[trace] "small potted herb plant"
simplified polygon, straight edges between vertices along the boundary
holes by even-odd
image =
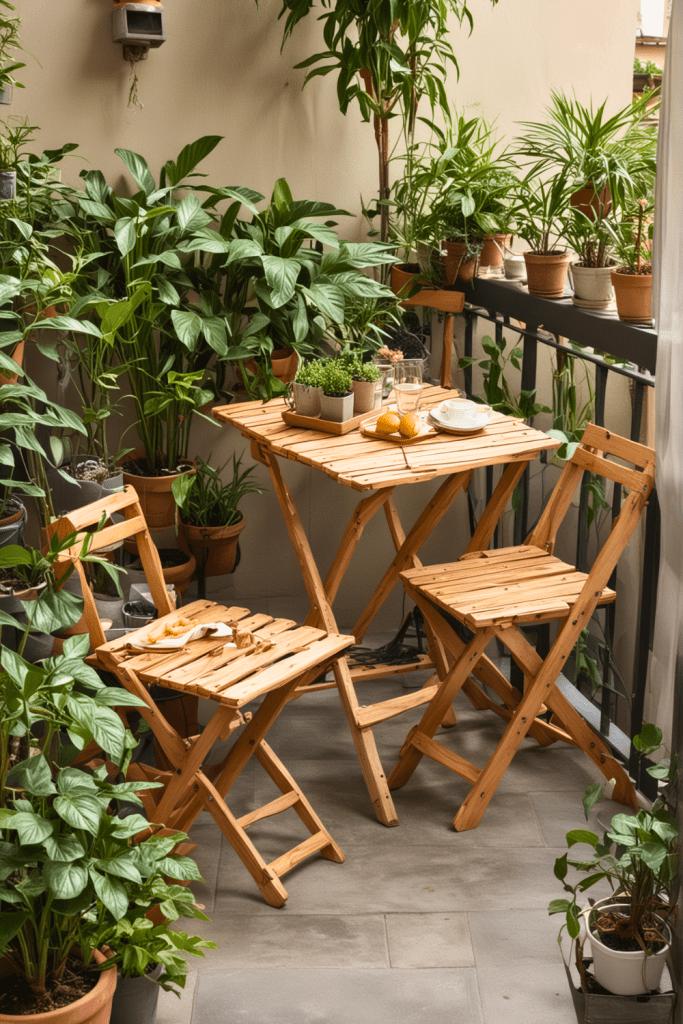
[[[210,576],[222,575],[232,572],[235,567],[239,535],[246,524],[244,516],[237,506],[247,493],[263,493],[250,478],[257,466],[252,465],[242,470],[241,457],[232,456],[232,471],[224,480],[221,476],[226,470],[228,463],[216,469],[201,459],[197,459],[197,469],[194,475],[184,474],[173,479],[172,490],[178,509],[178,541],[183,550],[194,555],[199,565],[204,567],[204,574]]]
[[[324,367],[324,360],[310,360],[302,363],[295,376],[293,384],[293,399],[295,411],[299,414],[307,416],[319,416],[322,391],[320,384],[321,374]]]
[[[528,243],[529,249],[524,252],[529,293],[548,298],[560,298],[563,294],[571,256],[561,245],[568,215],[569,197],[569,185],[563,172],[548,181],[544,181],[535,176],[528,176],[520,185],[515,217],[518,235]]]
[[[372,412],[378,403],[379,393],[378,381],[381,377],[381,372],[378,366],[372,361],[364,362],[356,356],[349,366],[352,378],[351,386],[354,398],[353,411],[354,415]]]
[[[321,418],[333,422],[343,422],[352,418],[354,406],[354,395],[351,389],[352,381],[352,375],[342,364],[338,359],[324,366],[321,373],[320,384],[322,388],[321,405]]]

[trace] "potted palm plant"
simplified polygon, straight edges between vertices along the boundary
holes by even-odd
[[[641,196],[630,209],[625,210],[621,220],[610,230],[618,265],[610,271],[616,297],[618,315],[621,321],[639,324],[650,324],[652,320],[652,255],[651,251],[652,227],[650,219],[654,206],[651,196]]]
[[[612,254],[612,238],[602,210],[598,211],[594,217],[589,216],[575,208],[565,224],[564,237],[577,257],[570,265],[571,282],[574,292],[573,303],[581,307],[592,309],[604,309],[613,301],[613,290],[611,278],[611,268],[616,265]]]
[[[246,524],[244,515],[237,506],[247,493],[263,493],[250,478],[256,468],[254,464],[242,470],[241,459],[233,454],[231,475],[224,481],[221,474],[225,473],[228,463],[217,469],[198,458],[196,474],[179,476],[172,482],[172,492],[178,508],[178,538],[181,548],[194,556],[206,576],[222,575],[232,572],[236,563],[239,536]]]
[[[548,182],[538,178],[526,177],[519,187],[515,216],[519,236],[531,246],[524,253],[529,293],[548,298],[558,298],[563,296],[571,256],[560,245],[566,228],[568,201],[568,185],[566,176],[561,172]]]

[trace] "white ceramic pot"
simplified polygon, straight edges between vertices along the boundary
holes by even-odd
[[[347,394],[341,396],[321,394],[321,419],[341,423],[353,417],[354,401],[354,395],[352,391]]]
[[[294,381],[293,386],[294,407],[297,414],[307,416],[316,416],[320,415],[322,389],[319,387],[314,387]]]
[[[622,909],[627,911],[626,905],[612,904],[602,900],[590,914],[588,933],[593,960],[593,968],[596,980],[608,991],[616,995],[641,995],[659,988],[669,944],[665,945],[661,950],[647,957],[643,951],[624,952],[612,949],[604,944],[594,933],[594,918],[596,910],[604,911]],[[664,928],[670,939],[671,935],[669,927],[665,924]],[[644,973],[642,964],[646,960]],[[643,979],[645,973],[645,985]]]
[[[508,251],[504,259],[504,265],[505,279],[512,280],[522,281],[526,279],[526,266],[524,258],[521,254],[515,254]]]
[[[586,267],[572,262],[569,273],[574,293],[573,300],[574,304],[584,308],[599,309],[607,308],[612,302],[614,298],[614,292],[611,279],[610,267]]]
[[[362,414],[371,412],[376,408],[379,403],[381,380],[369,382],[367,381],[352,381],[352,389],[354,398],[353,411],[354,415]]]

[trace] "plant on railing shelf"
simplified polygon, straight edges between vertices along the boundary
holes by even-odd
[[[378,201],[381,219],[380,240],[389,240],[389,217],[387,204],[390,194],[389,163],[390,159],[389,120],[399,115],[407,150],[413,143],[420,101],[426,95],[433,115],[436,110],[449,111],[445,83],[448,65],[458,67],[449,37],[448,15],[452,14],[461,23],[466,20],[472,30],[473,18],[465,0],[345,0],[321,0],[324,43],[327,49],[298,64],[296,68],[309,68],[304,83],[317,76],[337,72],[337,95],[341,112],[345,114],[353,101],[357,101],[364,121],[373,120],[379,163]],[[283,37],[283,45],[296,26],[315,7],[315,0],[283,0],[280,17],[286,16]]]
[[[625,210],[621,220],[614,226],[610,225],[610,233],[618,265],[616,272],[633,275],[650,275],[652,271],[652,248],[653,226],[651,219],[654,209],[654,203],[651,196],[642,196]]]
[[[588,107],[560,92],[554,91],[543,122],[520,122],[525,132],[516,139],[519,155],[531,158],[534,162],[528,173],[529,177],[536,178],[553,167],[566,177],[572,192],[587,189],[586,200],[594,210],[612,205],[623,206],[630,191],[641,183],[653,181],[656,168],[657,125],[645,120],[651,113],[644,98],[632,102],[609,117],[605,115],[606,100],[596,110],[591,101]]]

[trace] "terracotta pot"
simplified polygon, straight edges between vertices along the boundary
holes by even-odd
[[[480,254],[479,263],[479,267],[488,267],[499,268],[503,266],[503,254],[511,239],[511,234],[499,233],[486,236],[483,247]]]
[[[401,302],[405,306],[419,306],[450,313],[463,312],[465,297],[463,292],[449,289],[424,288],[414,296]],[[419,273],[419,267],[415,264],[397,264],[392,267],[391,284],[392,291],[396,294]],[[405,268],[413,268],[409,271]]]
[[[570,279],[574,292],[573,303],[583,308],[596,309],[605,309],[611,304],[614,295],[611,280],[610,267],[592,267],[582,266],[578,263],[572,263],[569,271]]]
[[[297,370],[298,364],[298,354],[291,349],[287,348],[273,350],[271,354],[271,371],[274,377],[280,380],[284,383],[288,383],[293,380]],[[249,359],[245,365],[251,373],[259,373],[259,367],[255,359]]]
[[[408,294],[410,288],[415,280],[421,273],[419,264],[410,263],[392,264],[391,271],[391,278],[390,285],[393,292],[398,295],[399,293]]]
[[[100,973],[98,981],[91,991],[79,999],[65,1006],[45,1012],[29,1015],[16,1015],[0,1013],[0,1024],[62,1024],[109,1024],[112,1004],[117,978],[116,966]],[[93,956],[99,964],[107,958],[96,949]]]
[[[178,545],[181,549],[195,558],[196,562],[204,562],[204,571],[206,576],[219,576],[231,573],[235,565],[239,535],[246,525],[243,514],[238,522],[229,526],[207,527],[198,527],[179,521]]]
[[[196,569],[196,561],[193,555],[183,549],[183,554],[188,555],[188,560],[178,565],[162,568],[163,577],[166,584],[174,586],[176,591],[180,596],[184,595]],[[125,596],[128,587],[138,583],[147,585],[147,581],[141,564],[137,566],[133,562],[133,566],[126,567],[126,574],[121,574],[120,583]],[[124,547],[130,554],[139,555],[136,538],[124,541]]]
[[[11,357],[20,367],[23,366],[23,362],[25,346],[25,341],[22,339],[16,346]],[[0,373],[0,386],[17,383],[18,378],[18,374],[14,373],[7,377]]]
[[[527,273],[528,290],[532,294],[548,298],[558,298],[563,297],[568,268],[571,258],[570,254],[561,252],[546,255],[542,255],[531,252],[525,252],[524,257]]]
[[[628,323],[641,324],[650,324],[652,320],[651,302],[652,298],[652,274],[629,274],[624,272],[624,267],[610,270],[612,283],[614,287],[618,314],[620,320]]]
[[[458,277],[465,282],[471,281],[474,275],[476,263],[476,258],[472,257],[466,261],[468,248],[466,243],[447,240],[442,243],[447,255],[443,257],[445,270],[446,283],[452,285]]]
[[[136,492],[148,526],[153,529],[158,529],[172,527],[175,521],[175,502],[171,489],[172,482],[179,474],[154,477],[147,477],[131,474],[123,471],[123,484],[132,486]],[[137,459],[145,459],[144,449],[139,448],[125,456],[119,464],[125,464],[128,460]],[[187,464],[191,467],[188,472],[195,473],[194,460],[184,459],[179,461]]]
[[[570,205],[577,210],[592,220],[596,220],[596,214],[608,215],[612,208],[612,195],[608,186],[604,185],[598,194],[592,182],[588,182],[586,186],[574,192],[570,197]]]

